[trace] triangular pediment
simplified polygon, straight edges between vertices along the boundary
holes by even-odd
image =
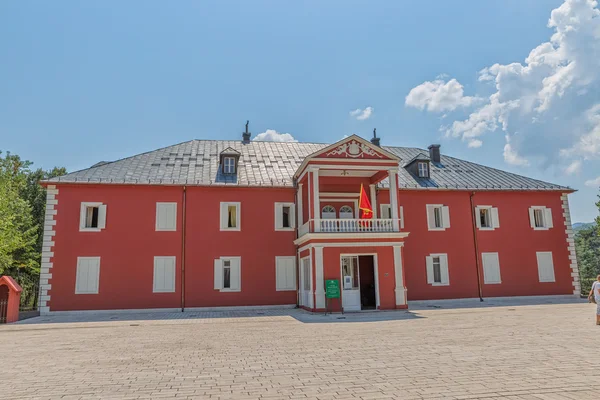
[[[327,158],[345,159],[398,161],[399,158],[383,149],[356,135],[352,135],[331,145],[308,157],[309,158],[329,159]]]

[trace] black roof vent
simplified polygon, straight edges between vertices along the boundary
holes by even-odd
[[[373,131],[373,138],[370,140],[372,144],[376,145],[376,146],[380,147],[380,137],[379,139],[376,135],[376,128],[374,128]]]
[[[243,138],[242,143],[247,144],[251,143],[250,142],[251,133],[248,131],[249,121],[248,119],[245,126],[245,132],[243,132]]]
[[[442,147],[438,144],[433,144],[428,147],[428,148],[431,161],[435,163],[439,163],[441,162],[440,147]]]

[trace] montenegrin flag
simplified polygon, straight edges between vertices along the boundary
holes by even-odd
[[[372,219],[373,215],[373,211],[368,197],[367,196],[362,184],[361,183],[359,202],[360,215],[360,219]]]

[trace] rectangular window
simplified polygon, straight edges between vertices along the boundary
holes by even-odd
[[[538,267],[539,282],[555,282],[555,278],[553,260],[552,252],[536,252],[536,255]]]
[[[85,231],[96,232],[100,231],[105,228],[106,220],[106,205],[99,202],[82,202],[80,208],[80,231]]]
[[[418,165],[418,176],[421,177],[427,178],[429,177],[428,164],[425,162],[420,162],[416,165]]]
[[[444,230],[450,227],[450,220],[449,207],[442,205],[426,205],[427,216],[428,230]]]
[[[226,174],[235,174],[235,158],[233,157],[224,157],[223,173]]]
[[[176,231],[177,223],[177,203],[168,203],[156,202],[156,216],[155,231]]]
[[[78,257],[77,260],[76,279],[75,288],[75,294],[98,294],[99,290],[100,257]]]
[[[342,266],[343,288],[345,290],[351,290],[359,288],[359,281],[358,260],[358,256],[342,256]]]
[[[476,218],[476,224],[479,229],[484,230],[493,230],[500,227],[499,226],[498,208],[490,206],[478,206],[475,208]]]
[[[275,230],[293,230],[295,226],[295,205],[292,203],[283,203],[275,202]]]
[[[231,287],[231,261],[229,260],[224,260],[223,263],[223,283],[222,285],[223,289],[230,289]]]
[[[380,207],[380,218],[383,219],[391,219],[392,217],[391,212],[391,208],[390,204],[381,204]]]
[[[220,230],[224,230],[239,231],[241,226],[240,215],[241,204],[238,202],[221,202],[220,205]]]
[[[154,256],[154,268],[153,291],[155,293],[164,293],[175,292],[176,259],[176,256]]]
[[[433,286],[444,286],[449,285],[449,276],[448,259],[447,254],[432,254],[426,257],[426,267],[427,283]]]
[[[236,292],[241,291],[241,257],[223,257],[214,260],[214,289],[224,292]]]
[[[304,291],[310,291],[311,285],[311,275],[310,262],[310,258],[307,257],[302,259],[303,271],[303,287]]]
[[[544,206],[533,206],[529,208],[530,226],[535,230],[547,230],[553,227],[552,210]]]
[[[296,256],[279,256],[275,258],[276,268],[276,291],[296,291]]]
[[[498,253],[482,253],[482,258],[484,281],[485,284],[501,284],[501,279]]]

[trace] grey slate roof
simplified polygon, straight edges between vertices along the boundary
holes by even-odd
[[[194,140],[92,167],[48,180],[49,183],[105,183],[128,184],[222,185],[231,186],[293,186],[293,176],[305,157],[328,146],[327,144],[279,142],[267,142],[251,141],[248,145],[238,141]],[[431,178],[419,178],[402,168],[407,162],[420,155],[428,154],[427,150],[416,148],[394,147],[381,146],[386,150],[396,155],[401,159],[399,165],[399,187],[409,189],[500,190],[557,190],[572,191],[570,188],[525,177],[451,157],[442,154],[440,163],[431,163]],[[240,152],[237,178],[232,177],[224,178],[219,172],[219,153],[229,147]],[[386,187],[388,182],[382,181],[381,186]]]

